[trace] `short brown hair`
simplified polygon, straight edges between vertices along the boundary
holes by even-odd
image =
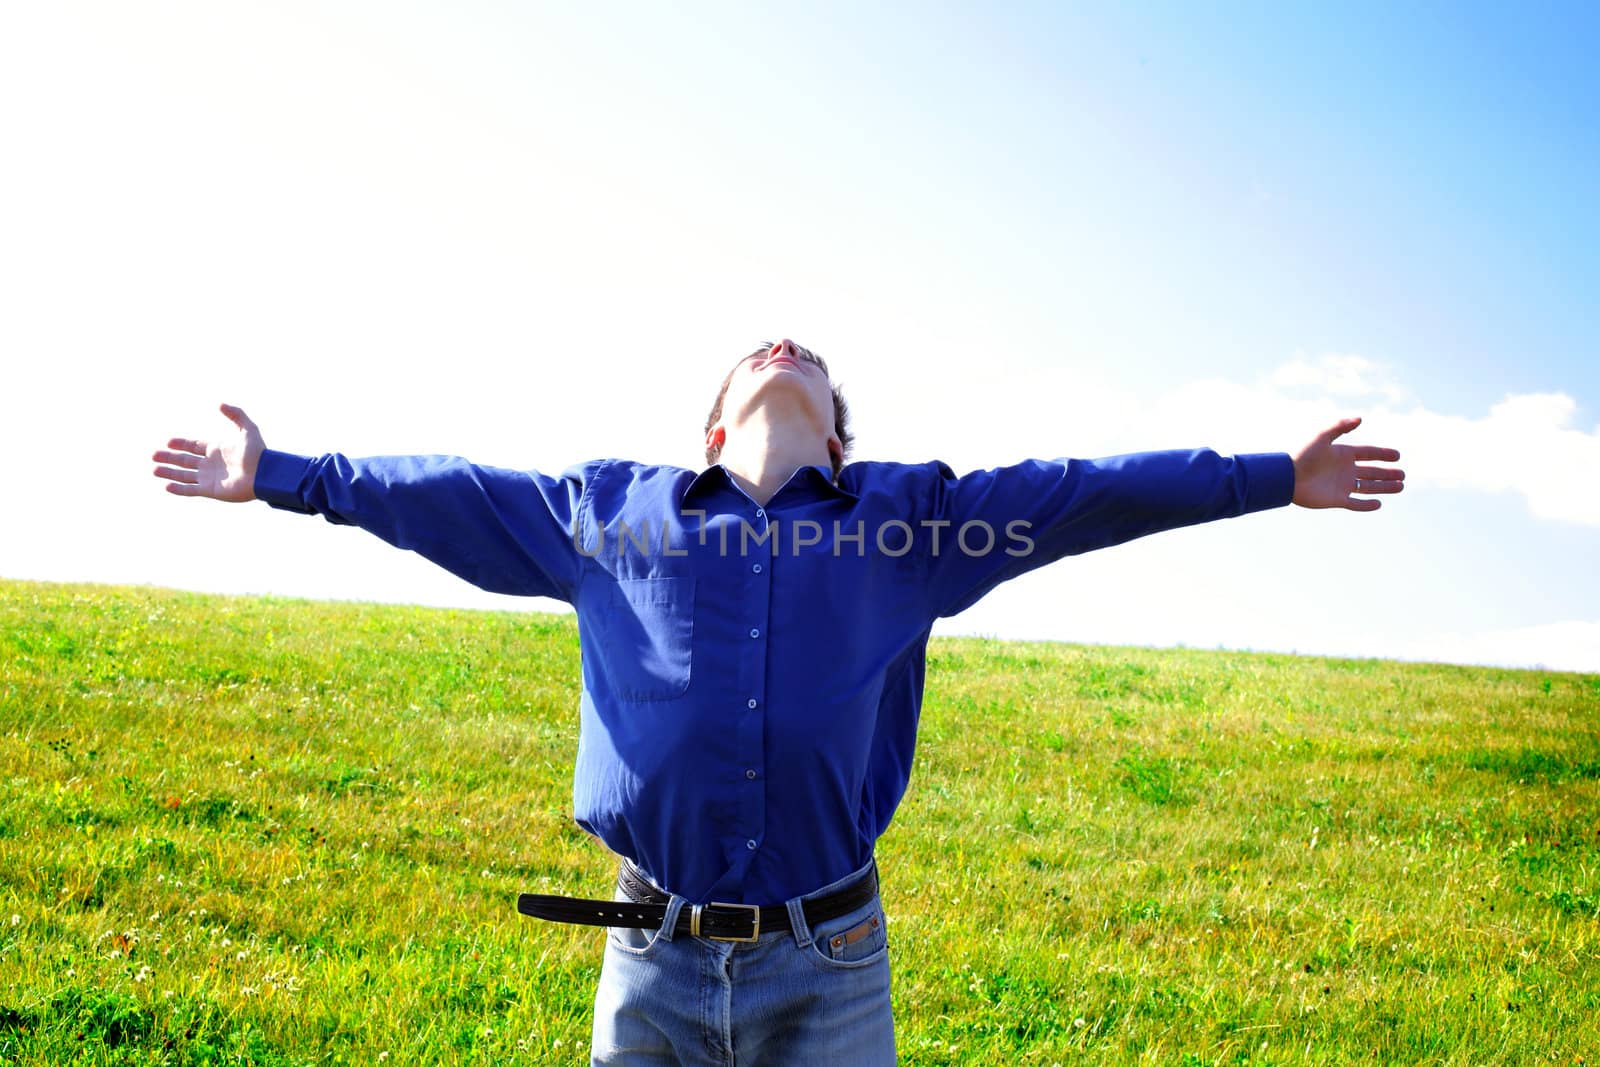
[[[834,415],[834,433],[841,443],[841,457],[832,460],[833,476],[836,481],[844,461],[848,459],[853,443],[853,435],[849,428],[849,408],[840,388],[829,375]],[[713,427],[721,420],[726,391],[738,366],[749,359],[771,350],[772,343],[763,341],[763,345],[739,360],[724,378],[705,425],[705,433],[709,435]],[[801,358],[818,366],[828,375],[828,369],[824,359],[796,344],[795,351]],[[707,444],[706,463],[715,464],[720,456],[720,447]]]

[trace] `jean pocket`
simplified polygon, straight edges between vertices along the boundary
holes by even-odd
[[[886,920],[879,900],[875,898],[871,903],[844,916],[817,924],[813,931],[813,950],[823,963],[836,967],[859,967],[871,965],[887,954],[887,935]]]
[[[613,580],[607,576],[594,579],[582,599],[580,626],[584,654],[598,667],[599,683],[621,699],[640,701],[672,700],[684,695],[691,679],[695,581],[688,577]]]
[[[661,930],[657,928],[609,927],[607,931],[608,945],[627,957],[646,958],[653,955],[660,944]],[[632,902],[630,898],[619,888],[613,893],[613,899],[620,902]]]
[[[647,958],[655,953],[660,941],[660,930],[625,927],[610,927],[608,931],[608,941],[610,946],[626,956],[637,958]]]

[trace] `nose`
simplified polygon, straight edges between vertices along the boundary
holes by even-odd
[[[768,354],[770,359],[781,355],[792,358],[794,357],[794,343],[790,340],[786,338],[773,345]]]

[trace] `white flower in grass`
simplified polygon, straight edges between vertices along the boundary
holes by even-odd
[[[11,917],[10,924],[14,927],[18,925],[22,922],[22,917],[18,914],[13,913]]]

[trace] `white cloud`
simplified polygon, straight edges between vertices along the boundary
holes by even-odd
[[[1286,393],[1310,392],[1314,395],[1326,395],[1342,399],[1369,400],[1376,396],[1393,405],[1406,399],[1408,393],[1393,377],[1388,368],[1363,356],[1346,354],[1328,354],[1314,360],[1302,355],[1274,371],[1267,379],[1268,386]]]
[[[1412,478],[1441,488],[1520,493],[1533,514],[1540,518],[1600,527],[1600,426],[1589,434],[1571,427],[1578,404],[1564,393],[1511,395],[1492,407],[1486,416],[1475,418],[1437,414],[1420,408],[1393,416],[1410,442],[1406,450]]]

